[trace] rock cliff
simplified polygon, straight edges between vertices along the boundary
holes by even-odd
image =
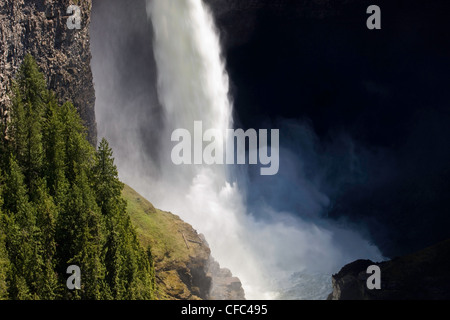
[[[340,272],[332,277],[333,291],[328,298],[330,300],[445,300],[450,299],[450,240],[448,240],[428,248],[416,253],[381,263],[375,263],[369,260],[358,260],[342,268]],[[366,282],[369,276],[366,272],[369,265],[376,265],[380,267],[381,271],[381,290],[368,290]]]
[[[215,261],[213,257],[210,257],[208,264],[208,274],[212,280],[208,300],[245,300],[245,293],[241,282],[239,278],[233,276],[232,272],[226,268],[221,268],[218,262]]]
[[[94,108],[95,96],[92,74],[90,65],[91,57],[89,35],[90,15],[92,0],[75,1],[65,0],[1,0],[0,5],[0,105],[3,115],[8,105],[8,89],[10,85],[9,80],[13,78],[26,53],[32,54],[47,77],[47,82],[51,89],[55,91],[61,102],[71,100],[79,111],[88,129],[89,139],[94,145],[96,141],[96,125]],[[69,16],[66,12],[70,4],[78,4],[81,10],[81,29],[68,30],[67,21]]]
[[[245,296],[240,280],[232,275],[230,271],[221,267],[212,257],[209,246],[203,235],[197,233],[192,226],[186,223],[174,214],[156,209],[152,204],[127,185],[123,192],[124,197],[128,203],[128,209],[133,223],[137,230],[139,238],[144,247],[150,246],[156,267],[157,299],[194,300],[202,299],[219,300],[244,300]]]

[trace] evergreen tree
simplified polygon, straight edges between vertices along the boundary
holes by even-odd
[[[112,217],[119,211],[123,210],[126,206],[126,205],[123,201],[121,194],[124,186],[118,177],[118,170],[114,163],[113,153],[106,139],[104,137],[100,142],[96,156],[96,161],[92,171],[92,175],[94,182],[97,203],[101,209],[103,215],[107,217]]]
[[[152,284],[150,280],[151,274],[151,266],[145,254],[140,245],[126,209],[126,203],[123,199],[121,193],[124,186],[119,180],[117,168],[114,163],[113,153],[106,139],[101,140],[96,156],[96,162],[92,170],[92,174],[97,203],[106,222],[107,232],[107,239],[105,247],[105,265],[107,269],[107,275],[106,279],[114,299],[151,299]]]
[[[38,186],[36,199],[34,205],[36,209],[37,228],[40,230],[39,244],[43,246],[44,250],[42,253],[42,273],[40,277],[39,290],[39,295],[41,299],[51,300],[57,298],[60,290],[59,280],[56,271],[56,237],[56,221],[58,214],[58,210],[52,198],[48,193],[45,182],[42,179]]]
[[[48,98],[48,91],[46,82],[44,74],[40,71],[38,66],[34,58],[30,54],[26,54],[19,70],[17,78],[17,83],[19,88],[23,95],[21,96],[26,99],[23,101],[31,102],[34,109],[41,113],[42,113],[45,107],[46,102]]]
[[[43,261],[42,259],[43,247],[39,240],[40,232],[36,225],[36,212],[29,200],[24,182],[24,177],[19,166],[14,158],[11,156],[9,171],[5,182],[5,186],[3,196],[5,200],[3,209],[6,213],[5,220],[6,247],[11,267],[9,276],[10,290],[10,297],[14,299],[35,299],[39,298],[39,286],[41,282]]]
[[[8,299],[8,292],[7,277],[9,270],[10,264],[5,246],[5,237],[6,237],[5,233],[4,222],[5,222],[2,210],[3,201],[1,189],[0,190],[0,300]],[[2,185],[2,176],[0,171],[0,188]]]
[[[105,294],[104,273],[104,267],[102,264],[102,248],[104,241],[104,229],[101,216],[100,211],[97,205],[85,171],[76,165],[75,170],[75,179],[69,193],[67,207],[64,213],[60,215],[59,223],[60,233],[59,241],[61,250],[59,254],[63,265],[63,269],[72,264],[80,267],[82,274],[82,289],[78,296],[82,299],[99,299],[103,298]]]
[[[14,93],[12,108],[11,139],[16,157],[25,175],[25,181],[30,191],[30,195],[34,197],[35,184],[41,173],[43,156],[42,135],[42,129],[43,117],[48,97],[48,93],[44,76],[39,70],[39,68],[31,55],[26,55],[20,68],[16,82],[13,89]]]
[[[126,242],[126,231],[123,222],[123,214],[126,210],[126,204],[121,197],[121,192],[123,185],[118,179],[118,173],[114,163],[111,150],[106,139],[102,139],[96,155],[96,162],[92,170],[92,174],[96,196],[96,200],[105,221],[107,238],[104,249],[106,272],[106,280],[114,299],[125,299],[130,280],[130,272],[132,275],[133,270],[127,270],[127,267],[133,267],[133,263],[127,255]]]
[[[0,168],[4,174],[3,181],[0,175],[0,299],[152,299],[154,290],[154,268],[150,250],[145,251],[140,244],[126,209],[126,204],[121,194],[124,185],[119,181],[118,172],[107,141],[103,139],[97,151],[88,143],[86,130],[75,107],[69,101],[60,107],[53,93],[47,90],[45,79],[33,58],[27,54],[12,89],[12,101],[10,121],[0,126]],[[66,270],[69,265],[77,265],[81,268],[82,290],[69,291],[65,287],[67,277]]]
[[[61,108],[60,112],[62,125],[63,125],[62,138],[64,142],[65,158],[65,166],[66,176],[69,183],[73,183],[75,179],[76,173],[75,167],[78,166],[87,172],[93,166],[95,150],[90,144],[87,139],[87,132],[77,111],[73,104],[67,101]]]
[[[5,235],[3,226],[1,226],[3,218],[3,214],[0,210],[0,300],[2,300],[7,299],[8,295],[7,276],[7,275],[9,271],[9,267],[10,263],[8,258],[5,246]]]
[[[66,130],[62,120],[63,114],[63,109],[59,107],[53,94],[50,94],[49,101],[47,106],[43,128],[43,143],[45,154],[43,167],[44,175],[46,178],[50,194],[54,198],[56,206],[64,206],[69,188],[69,184],[65,174],[66,170],[66,157],[65,138],[63,134]]]

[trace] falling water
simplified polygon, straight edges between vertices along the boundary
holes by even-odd
[[[226,166],[207,167],[202,165],[175,167],[170,160],[171,134],[175,129],[184,128],[193,132],[194,121],[202,121],[204,129],[217,129],[219,133],[233,127],[231,114],[232,107],[228,94],[229,81],[221,56],[221,48],[212,17],[202,2],[198,0],[169,1],[165,0],[148,0],[146,9],[154,27],[154,51],[158,69],[158,90],[160,102],[164,109],[166,118],[165,129],[161,136],[168,148],[160,153],[163,158],[162,175],[169,191],[174,184],[178,186],[177,190],[185,190],[175,196],[179,198],[175,202],[173,193],[160,199],[161,206],[178,214],[205,235],[217,260],[234,271],[241,278],[248,298],[270,298],[266,288],[261,287],[263,280],[262,271],[252,253],[245,245],[245,223],[244,219],[245,209],[244,202],[237,185],[227,182]]]
[[[228,170],[236,170],[235,167],[198,165],[194,166],[176,166],[170,161],[171,147],[171,134],[175,129],[182,128],[193,131],[194,121],[202,121],[205,129],[215,128],[221,132],[233,126],[232,116],[232,105],[229,98],[229,81],[222,57],[219,39],[211,13],[201,0],[147,0],[147,12],[154,29],[154,51],[158,72],[158,95],[165,114],[165,128],[161,134],[161,178],[157,184],[160,191],[157,196],[159,207],[175,212],[206,236],[214,256],[223,266],[231,269],[242,281],[247,297],[251,299],[292,298],[321,299],[331,291],[330,273],[353,259],[363,257],[380,258],[378,250],[368,244],[357,233],[334,226],[320,227],[313,223],[303,221],[289,213],[278,212],[267,205],[266,214],[273,217],[270,222],[256,219],[245,204],[245,190],[235,182],[231,181]]]
[[[174,165],[171,160],[171,151],[174,144],[171,140],[173,130],[183,128],[193,132],[194,121],[202,121],[204,129],[216,129],[220,132],[233,127],[232,106],[229,97],[229,82],[222,58],[220,44],[212,16],[202,0],[146,0],[147,15],[153,26],[154,36],[146,35],[152,43],[158,73],[157,94],[163,112],[161,116],[156,102],[149,102],[147,97],[152,96],[139,77],[133,78],[132,86],[121,87],[123,75],[115,65],[117,52],[102,44],[101,38],[108,34],[114,44],[122,42],[128,25],[131,30],[137,30],[132,21],[119,20],[115,11],[99,12],[101,18],[114,19],[106,28],[100,19],[95,24],[97,29],[93,38],[93,70],[97,97],[96,109],[100,135],[108,138],[114,148],[121,179],[162,209],[172,211],[204,234],[211,247],[212,254],[221,265],[228,268],[241,279],[247,299],[287,298],[292,299],[323,299],[331,290],[330,275],[345,264],[358,258],[380,259],[379,251],[368,243],[356,232],[338,227],[317,217],[309,222],[300,218],[302,212],[279,212],[268,203],[257,210],[245,203],[246,193],[253,193],[254,185],[239,185],[232,177],[237,175],[246,176],[245,168],[236,166]],[[310,193],[299,189],[299,198],[313,203],[317,197],[327,199],[317,189]],[[142,136],[140,130],[144,123],[154,136]],[[323,205],[313,206],[321,209]],[[128,92],[132,88],[133,96]]]

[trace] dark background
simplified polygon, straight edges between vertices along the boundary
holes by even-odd
[[[247,128],[277,128],[281,129],[282,161],[278,176],[262,179],[256,175],[250,175],[249,182],[250,189],[249,202],[258,203],[263,199],[278,209],[295,213],[305,219],[315,219],[318,214],[346,225],[351,224],[373,241],[387,257],[409,253],[450,237],[450,145],[450,31],[449,22],[450,0],[392,0],[388,1],[322,0],[205,0],[210,6],[217,21],[232,86],[236,126]],[[146,95],[145,105],[152,105],[152,112],[124,109],[124,121],[136,114],[146,117],[159,117],[155,86],[156,70],[152,50],[151,27],[145,14],[145,1],[94,0],[91,34],[99,52],[109,51],[121,76],[116,88],[125,89],[129,97]],[[380,5],[382,13],[382,30],[368,30],[366,8],[373,4]],[[152,129],[143,118],[139,125],[142,141],[148,141],[148,153],[154,152]],[[115,39],[111,39],[116,32],[104,33],[105,28],[119,28]],[[132,23],[124,31],[122,21]],[[327,196],[323,200],[317,193]]]
[[[365,231],[388,257],[414,251],[450,237],[450,121],[450,28],[449,23],[450,1],[274,1],[256,1],[256,5],[248,7],[234,3],[234,7],[221,6],[225,1],[211,0],[219,25],[226,50],[227,66],[234,85],[233,95],[237,118],[242,126],[258,128],[264,123],[281,129],[282,143],[300,156],[305,147],[304,138],[293,135],[286,123],[286,119],[308,125],[314,135],[313,158],[303,161],[316,177],[320,171],[322,191],[329,196],[330,202],[323,214],[337,220],[356,224]],[[366,8],[373,3],[380,6],[382,14],[382,30],[367,30],[366,25]],[[287,201],[290,205],[284,209],[295,209],[295,203]],[[294,198],[295,192],[286,191]]]

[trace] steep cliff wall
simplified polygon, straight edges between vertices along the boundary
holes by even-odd
[[[89,35],[90,15],[92,0],[86,0],[80,1],[60,0],[1,0],[0,6],[0,106],[6,107],[9,101],[7,94],[10,85],[9,81],[14,76],[26,53],[32,54],[47,77],[47,81],[51,89],[55,91],[61,102],[71,100],[77,108],[89,131],[89,138],[92,143],[96,143],[96,127],[94,107],[95,97],[92,75],[90,64],[91,59]],[[81,29],[68,30],[67,23],[68,16],[66,12],[69,5],[78,3],[81,10]]]

